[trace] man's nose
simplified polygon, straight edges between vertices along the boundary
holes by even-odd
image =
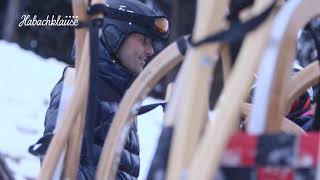
[[[146,52],[147,56],[152,56],[154,54],[154,50],[151,44],[149,44],[146,48],[145,54]]]

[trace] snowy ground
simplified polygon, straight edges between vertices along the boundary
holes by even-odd
[[[0,75],[1,88],[0,91],[0,107],[1,111],[0,118],[0,152],[7,157],[6,160],[10,168],[15,174],[16,179],[35,178],[40,170],[39,160],[28,153],[28,146],[36,141],[41,135],[43,131],[43,124],[45,112],[49,102],[49,98],[51,90],[54,85],[59,79],[65,66],[66,65],[52,58],[48,59],[44,59],[33,53],[22,49],[15,44],[0,41],[0,60],[1,58]],[[156,146],[161,126],[163,113],[161,108],[157,108],[151,112],[138,117],[138,131],[140,139],[141,164],[140,179],[144,179],[146,175],[149,164],[154,152],[154,147]],[[148,97],[142,104],[148,104],[157,102],[159,101]]]

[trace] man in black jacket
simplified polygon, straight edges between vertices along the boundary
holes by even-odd
[[[96,127],[94,128],[93,161],[94,166],[89,166],[87,162],[87,155],[83,150],[81,153],[80,165],[78,175],[78,179],[85,180],[94,179],[98,162],[105,139],[112,122],[113,117],[117,109],[119,103],[124,94],[136,77],[142,70],[148,57],[154,55],[153,43],[159,40],[167,39],[168,33],[168,21],[164,16],[160,16],[153,10],[149,8],[144,4],[136,0],[109,0],[107,6],[116,9],[154,18],[154,22],[153,26],[147,26],[148,22],[140,24],[135,21],[123,21],[114,19],[106,18],[106,24],[102,30],[102,35],[99,40],[99,50],[98,77],[97,82],[100,88],[97,91],[98,95],[97,118]],[[139,175],[140,162],[139,157],[139,142],[137,132],[137,123],[135,122],[131,128],[121,158],[119,167],[116,178],[120,180],[130,179],[135,180]],[[54,88],[51,93],[51,101],[45,117],[45,127],[44,136],[51,133],[55,129],[62,88],[63,81],[60,81]]]

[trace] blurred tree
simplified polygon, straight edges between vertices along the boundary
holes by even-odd
[[[5,40],[9,41],[13,41],[16,30],[16,26],[20,9],[20,0],[11,0],[7,5],[6,12],[4,17],[8,17],[4,19],[4,23],[5,25],[3,29],[3,36]],[[10,17],[12,18],[7,18]]]
[[[3,34],[4,24],[5,26],[4,22],[5,18],[5,14],[7,6],[7,1],[9,0],[1,0],[0,3],[0,38],[3,38]]]
[[[160,9],[164,14],[168,16],[170,23],[170,35],[168,44],[176,40],[181,36],[189,34],[192,32],[193,24],[194,24],[195,16],[196,0],[152,0],[153,2],[149,4],[153,4],[155,9]],[[169,74],[165,76],[155,88],[152,95],[158,98],[164,98],[167,84],[175,80],[176,75],[181,65],[173,69]]]
[[[73,29],[69,27],[54,27],[28,26],[18,27],[18,24],[21,20],[21,15],[31,15],[29,16],[37,15],[37,19],[46,19],[46,15],[63,15],[61,16],[72,15],[71,4],[71,0],[53,0],[49,1],[35,0],[25,0],[20,2],[20,7],[17,12],[19,12],[15,16],[18,21],[15,21],[14,26],[17,29],[10,31],[12,34],[12,41],[16,42],[23,48],[33,51],[43,57],[54,57],[69,64],[73,64],[70,58],[70,54],[72,47],[74,34],[73,33]],[[179,36],[189,34],[191,33],[195,17],[196,0],[141,0],[149,5],[165,13],[168,17],[170,21],[171,33],[169,42],[176,40]],[[164,87],[170,82],[174,80],[177,70],[177,68],[167,75],[156,88],[153,94],[157,97],[164,97],[165,89]],[[8,0],[4,0],[0,2],[0,13],[4,15],[8,6]],[[4,26],[0,27],[0,37],[3,39]],[[4,17],[3,19],[0,19],[0,25],[4,25]],[[10,18],[8,19],[12,20],[15,18]]]
[[[68,27],[34,26],[29,27],[23,26],[25,27],[18,27],[17,34],[18,40],[17,42],[24,48],[32,50],[41,56],[46,57],[54,57],[67,63],[71,64],[70,54],[72,46],[74,36],[72,27]],[[63,17],[67,15],[72,15],[71,4],[71,0],[57,0],[49,1],[33,0],[29,0],[24,3],[21,15],[28,14],[32,17],[36,14],[38,19],[46,19],[47,16],[51,17],[53,14],[56,18],[59,14]]]
[[[73,29],[70,27],[28,26],[18,27],[18,24],[21,20],[22,15],[30,15],[31,19],[35,14],[37,17],[37,19],[46,19],[47,16],[55,15],[56,17],[59,15],[64,16],[68,15],[72,15],[71,6],[71,0],[54,0],[50,1],[32,0],[27,0],[23,1],[17,0],[12,0],[10,1],[1,1],[0,6],[2,14],[5,12],[7,12],[6,18],[0,20],[0,24],[2,24],[1,31],[1,38],[18,43],[21,47],[33,51],[41,56],[46,58],[50,57],[54,57],[69,64],[72,63],[70,58],[70,54],[73,41]],[[16,12],[13,12],[12,9],[17,10]],[[18,6],[15,1],[19,2]]]

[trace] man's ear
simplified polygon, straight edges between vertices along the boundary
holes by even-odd
[[[121,38],[121,34],[123,34],[118,32],[121,32],[120,29],[115,26],[111,24],[103,28],[102,32],[102,36],[101,38],[102,42],[108,50],[111,53],[115,54],[118,49],[119,49],[122,36]]]

